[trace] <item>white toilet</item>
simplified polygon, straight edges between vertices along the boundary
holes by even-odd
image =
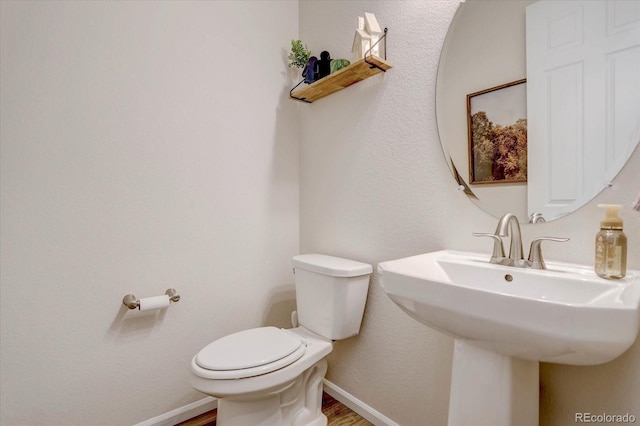
[[[264,327],[241,331],[218,339],[204,348],[191,361],[191,384],[196,390],[218,398],[217,426],[327,426],[327,418],[321,413],[322,381],[327,369],[326,357],[333,349],[333,340],[345,339],[359,333],[368,290],[372,265],[341,258],[318,254],[307,254],[293,257],[299,327],[285,330],[272,327]]]

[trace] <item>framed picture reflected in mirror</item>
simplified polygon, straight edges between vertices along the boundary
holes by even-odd
[[[469,154],[469,183],[474,184],[489,184],[527,182],[527,143],[526,78],[466,95],[467,97],[467,111]]]

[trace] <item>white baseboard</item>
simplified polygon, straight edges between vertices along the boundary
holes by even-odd
[[[134,425],[135,426],[172,426],[200,415],[217,408],[217,399],[210,396],[176,409]]]
[[[399,425],[376,410],[357,398],[336,385],[325,379],[323,381],[324,387],[324,391],[335,399],[343,404],[376,426],[399,426]]]
[[[214,409],[218,406],[216,398],[211,397],[207,397],[134,425],[135,426],[172,426],[198,416]],[[376,426],[400,426],[365,403],[328,380],[323,379],[324,391],[343,404]]]

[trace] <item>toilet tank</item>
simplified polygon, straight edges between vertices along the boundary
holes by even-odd
[[[359,334],[367,296],[370,276],[372,272],[372,265],[342,258],[319,254],[305,254],[292,257],[295,276],[297,311],[299,324],[309,330],[324,337],[334,340],[344,339]]]

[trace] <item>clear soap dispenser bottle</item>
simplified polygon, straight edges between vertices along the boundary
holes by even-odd
[[[598,207],[606,209],[606,215],[601,221],[600,232],[597,233],[595,244],[595,271],[600,277],[611,279],[616,279],[623,278],[626,272],[627,239],[623,231],[623,222],[617,213],[623,206],[615,204],[599,204]]]

